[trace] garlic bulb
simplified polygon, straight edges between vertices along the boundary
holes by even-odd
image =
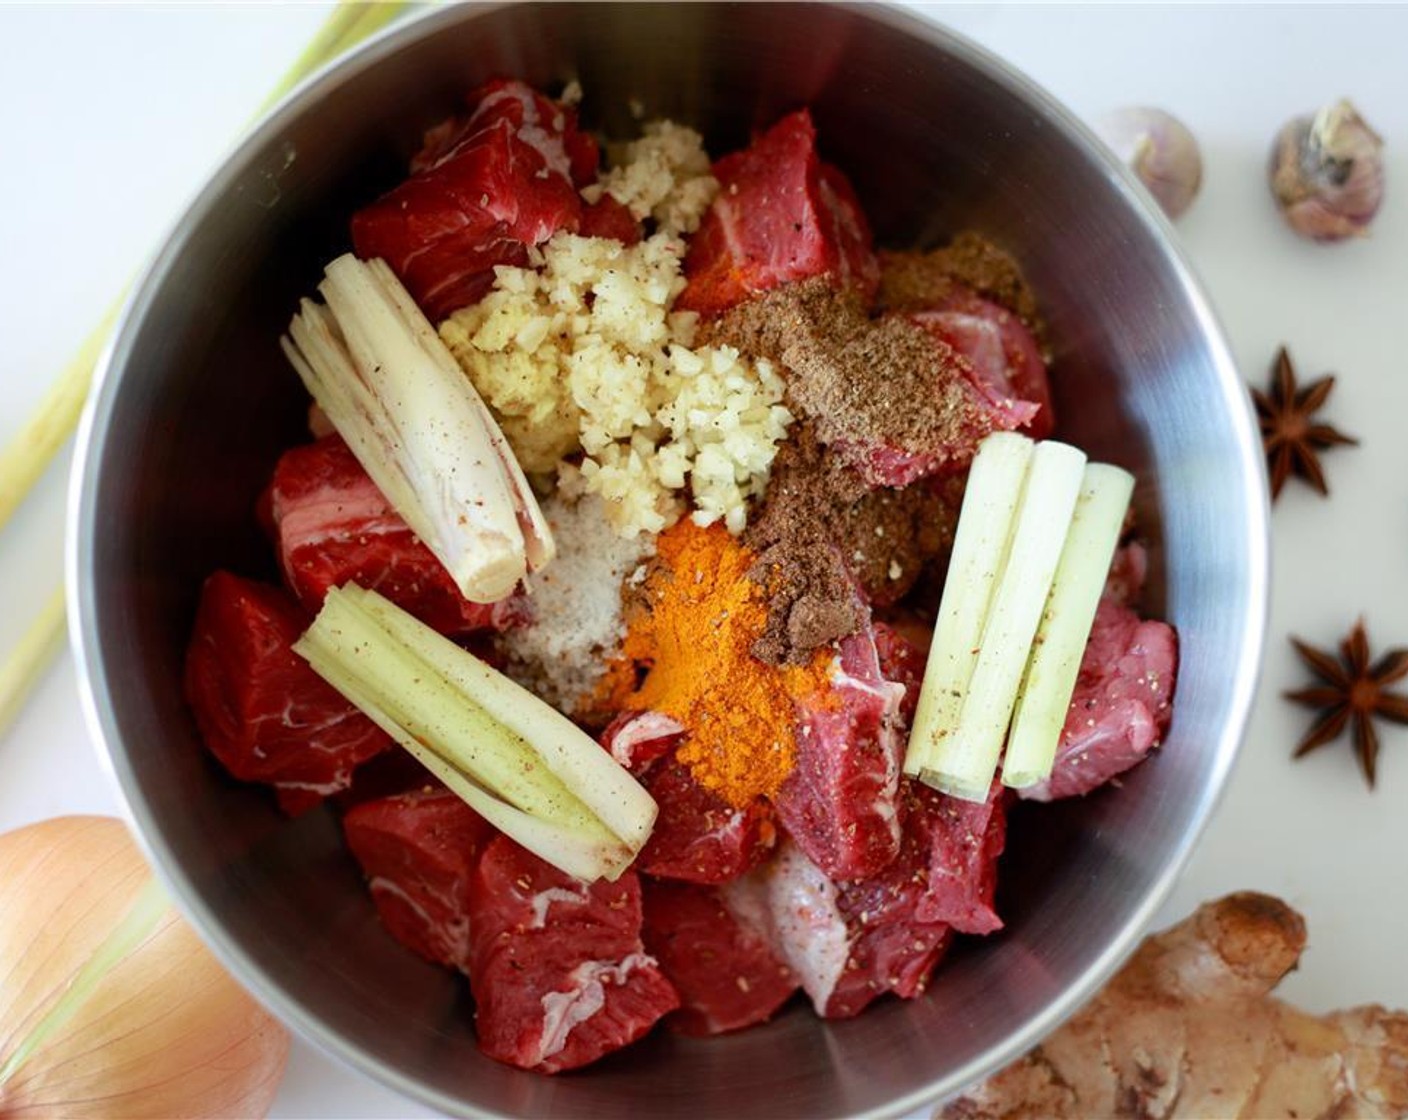
[[[1340,99],[1314,115],[1291,120],[1279,132],[1271,154],[1270,187],[1287,222],[1296,233],[1313,240],[1331,242],[1364,235],[1381,204],[1384,191],[1383,142],[1347,99]]]
[[[1149,107],[1132,107],[1113,112],[1097,123],[1097,132],[1125,164],[1130,167],[1170,218],[1178,218],[1191,204],[1200,189],[1202,180],[1202,162],[1198,144],[1190,130],[1179,120],[1163,110]]]
[[[125,1117],[246,1117],[266,1115],[281,1079],[289,1047],[288,1033],[228,976],[171,906],[119,820],[97,817],[68,817],[26,827],[0,837],[0,1116]]]

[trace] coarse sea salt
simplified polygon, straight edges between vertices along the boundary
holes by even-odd
[[[609,658],[625,635],[621,593],[623,585],[641,566],[642,561],[653,552],[653,537],[624,538],[615,533],[605,518],[601,499],[591,494],[574,503],[556,495],[542,505],[559,550],[555,562],[532,579],[529,590],[537,621],[509,631],[502,637],[510,674],[560,711],[570,714],[592,693],[604,675]]]

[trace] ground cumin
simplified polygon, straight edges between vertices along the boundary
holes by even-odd
[[[1013,257],[976,232],[967,231],[957,235],[949,245],[929,252],[885,252],[881,253],[882,279],[877,301],[881,309],[899,311],[924,310],[942,303],[956,284],[965,286],[1012,311],[1040,337],[1042,329],[1034,294]]]
[[[920,455],[969,442],[974,431],[985,431],[989,424],[964,372],[964,361],[949,346],[904,316],[892,315],[872,319],[854,291],[835,291],[823,277],[783,286],[733,308],[704,327],[708,342],[729,345],[750,356],[766,358],[780,366],[787,384],[786,400],[794,415],[813,420],[818,437],[827,444],[863,450],[880,446]]]
[[[690,733],[676,755],[696,779],[739,809],[762,797],[774,796],[794,766],[796,753],[794,700],[824,689],[831,655],[819,654],[808,667],[780,669],[758,662],[750,652],[767,624],[767,604],[763,589],[749,577],[757,557],[718,524],[702,529],[687,518],[658,537],[655,561],[631,613],[622,653],[609,679],[616,692],[608,702],[618,710],[655,710],[676,718]]]

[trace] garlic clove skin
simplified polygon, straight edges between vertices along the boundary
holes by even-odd
[[[1278,133],[1271,156],[1269,179],[1271,191],[1287,223],[1300,236],[1325,243],[1363,236],[1382,203],[1385,184],[1381,137],[1366,123],[1349,100],[1342,98],[1313,115],[1290,120]]]
[[[1123,163],[1129,166],[1171,219],[1176,219],[1186,211],[1199,192],[1202,181],[1202,163],[1199,145],[1191,132],[1180,120],[1163,110],[1150,107],[1129,107],[1109,114],[1097,122],[1096,131]]]

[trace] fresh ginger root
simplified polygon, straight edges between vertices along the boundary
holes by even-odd
[[[1269,995],[1284,975],[1296,966],[1306,941],[1304,919],[1281,900],[1255,893],[1238,893],[1205,905],[1179,925],[1149,938],[1092,1003],[1024,1058],[941,1109],[935,1120],[1090,1120],[1119,1117],[1153,1120],[1236,1118],[1368,1118],[1408,1116],[1408,1014],[1368,1006],[1314,1017]]]

